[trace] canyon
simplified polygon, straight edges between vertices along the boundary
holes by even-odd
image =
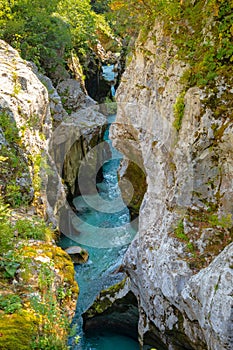
[[[98,317],[116,315],[113,323],[128,326],[126,333],[137,328],[141,348],[203,350],[231,350],[233,346],[233,223],[233,131],[231,108],[233,89],[230,80],[215,78],[213,87],[190,86],[188,81],[183,78],[190,68],[189,63],[179,57],[177,48],[162,22],[157,24],[143,38],[139,35],[116,93],[117,116],[110,129],[110,134],[113,144],[124,156],[118,171],[122,196],[130,210],[132,223],[138,215],[139,223],[138,232],[124,255],[122,265],[117,267],[123,275],[123,282],[100,293],[92,307],[84,315],[85,323],[98,324]],[[94,147],[102,142],[107,125],[106,117],[94,100],[89,97],[80,81],[70,78],[60,82],[55,88],[50,79],[39,73],[34,64],[22,60],[16,50],[1,40],[1,59],[0,68],[2,83],[0,93],[1,113],[7,113],[15,124],[21,141],[16,147],[21,161],[25,163],[25,171],[16,175],[19,195],[30,203],[29,207],[15,210],[15,215],[28,216],[40,215],[68,237],[72,238],[70,222],[76,215],[72,202],[73,198],[81,194],[78,177],[83,158],[89,154]],[[56,277],[56,288],[63,287],[66,273],[70,273],[68,283],[72,293],[66,307],[62,304],[71,319],[74,314],[78,288],[74,279],[74,268],[68,255],[55,246],[55,241],[51,240],[48,244],[54,255],[49,256],[47,244],[35,241],[30,242],[35,271],[39,271],[44,261],[59,261],[60,272]],[[84,181],[86,185],[85,194],[90,195],[89,189],[93,184],[93,172],[97,174],[101,164],[105,162],[106,153],[101,145],[98,155],[92,156]],[[42,154],[47,166],[41,166],[42,185],[39,189],[34,186],[36,170],[36,157]],[[0,146],[9,147],[5,132],[1,129]],[[20,268],[15,277],[16,284],[23,279]],[[123,318],[118,311],[122,304],[127,308]],[[35,290],[39,288],[33,279]],[[3,192],[8,189],[2,184]]]

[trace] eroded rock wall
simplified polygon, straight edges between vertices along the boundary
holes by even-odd
[[[64,204],[65,200],[65,193],[60,176],[48,151],[48,144],[52,134],[52,122],[49,95],[46,88],[37,77],[33,70],[34,66],[22,60],[17,51],[4,42],[0,40],[0,111],[1,141],[0,145],[1,155],[0,185],[1,221],[1,239],[0,243],[1,257],[0,277],[1,281],[1,315],[0,319],[1,327],[0,348],[8,349],[13,348],[23,349],[40,348],[42,343],[53,342],[65,346],[68,330],[68,325],[74,315],[78,292],[78,287],[74,277],[74,266],[68,254],[56,246],[54,232],[45,224],[45,220],[51,221],[56,228],[58,216],[54,209]],[[46,189],[48,182],[48,170],[53,171],[56,182],[55,188],[57,196],[57,201],[53,207]],[[17,307],[11,305],[14,300],[18,302]],[[51,320],[58,318],[55,325]],[[53,167],[49,170],[49,163]],[[7,302],[10,307],[6,308]]]
[[[69,79],[59,84],[57,89],[65,107],[69,114],[55,130],[50,141],[50,152],[53,156],[58,170],[68,188],[69,194],[71,198],[75,195],[79,194],[78,182],[79,170],[81,164],[90,149],[101,143],[106,126],[106,117],[98,111],[98,106],[95,101],[88,96],[82,89],[79,82],[73,79]],[[89,184],[96,181],[96,178],[92,178],[93,174],[97,174],[98,170],[98,164],[102,164],[100,157],[101,152],[97,152],[96,154],[92,154],[93,160],[89,159],[88,162],[93,171],[91,172],[85,170],[85,186],[88,192]]]
[[[118,109],[117,120],[111,131],[113,143],[128,159],[142,165],[146,174],[147,188],[140,210],[139,219],[139,232],[129,248],[124,261],[125,269],[130,277],[133,291],[138,298],[140,314],[139,329],[142,344],[147,338],[156,347],[151,339],[158,339],[170,349],[232,349],[233,345],[232,331],[233,281],[232,256],[233,250],[232,238],[233,192],[233,126],[229,111],[216,117],[210,105],[205,104],[209,91],[195,87],[185,89],[180,79],[189,65],[177,59],[177,49],[173,44],[171,38],[164,33],[162,25],[157,25],[144,42],[138,40],[132,60],[125,72],[117,92]],[[175,118],[174,108],[183,92],[184,111],[180,129],[174,126]],[[226,89],[232,93],[232,89],[226,82],[215,79],[219,97]],[[224,103],[220,98],[218,103]]]
[[[53,223],[53,228],[57,228],[62,208],[69,207],[66,197],[66,189],[62,181],[62,175],[69,188],[75,186],[78,168],[83,155],[101,139],[106,118],[95,109],[95,102],[86,95],[77,81],[69,79],[60,84],[60,93],[66,94],[63,100],[48,77],[40,75],[34,64],[23,61],[18,52],[0,40],[0,138],[1,162],[0,179],[1,232],[0,249],[2,254],[0,270],[1,286],[1,302],[5,298],[18,298],[19,302],[18,306],[21,310],[20,315],[12,309],[5,312],[1,303],[1,328],[0,347],[30,349],[41,344],[53,346],[52,341],[59,347],[65,348],[69,322],[74,315],[78,292],[78,287],[74,277],[74,267],[69,255],[55,245],[55,233],[45,225],[45,220]],[[11,243],[9,252],[6,244],[8,231]],[[73,147],[78,139],[78,145],[74,152]],[[10,215],[5,203],[10,205]],[[5,277],[8,269],[8,279]],[[79,163],[74,162],[78,159]]]

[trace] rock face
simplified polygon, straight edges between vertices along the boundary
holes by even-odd
[[[132,217],[137,217],[139,212],[140,206],[147,188],[146,177],[144,169],[142,165],[139,166],[138,161],[136,164],[133,160],[125,159],[121,161],[120,167],[118,172],[119,180],[119,185],[122,193],[122,197],[124,201],[127,205],[130,211]],[[128,181],[133,184],[134,190],[129,203],[126,198],[130,198],[130,189],[128,186]]]
[[[88,166],[94,169],[92,171],[84,170],[85,184],[85,188],[87,191],[96,180],[93,174],[97,174],[98,170],[98,164],[103,164],[101,151],[88,154],[89,151],[102,141],[106,125],[106,119],[102,114],[97,111],[95,107],[91,106],[89,108],[81,109],[76,112],[74,112],[59,125],[54,132],[50,141],[50,153],[52,155],[59,173],[63,178],[68,188],[69,193],[71,197],[80,193],[78,185],[78,179],[80,166],[87,155],[88,157]]]
[[[233,193],[233,127],[230,113],[224,113],[217,118],[213,116],[214,110],[204,101],[209,93],[197,87],[185,89],[180,80],[188,65],[175,57],[176,50],[170,38],[164,34],[162,26],[156,26],[144,43],[137,42],[134,56],[124,75],[117,93],[118,108],[117,123],[112,127],[111,134],[114,146],[124,153],[126,160],[136,162],[146,174],[147,189],[140,209],[139,220],[139,232],[129,248],[124,261],[124,265],[132,284],[131,289],[138,299],[140,312],[139,327],[140,340],[142,344],[146,342],[157,347],[173,349],[233,349],[232,331],[233,283],[232,255],[233,251],[232,237]],[[182,95],[184,111],[180,129],[175,128],[175,116],[174,109]],[[218,96],[226,89],[230,89],[225,82],[216,80]]]
[[[20,315],[12,309],[9,315],[1,310],[1,327],[0,348],[9,348],[30,349],[41,337],[46,337],[47,330],[50,326],[52,314],[63,321],[58,322],[57,339],[61,344],[66,342],[67,329],[63,326],[65,321],[69,323],[74,314],[78,292],[78,287],[74,277],[74,267],[69,255],[55,245],[52,233],[45,239],[48,228],[43,220],[47,219],[57,225],[58,216],[55,209],[65,204],[65,191],[53,161],[48,151],[48,143],[52,134],[53,124],[51,116],[52,107],[50,103],[48,91],[35,74],[35,66],[24,61],[17,52],[4,42],[0,40],[0,76],[1,80],[0,93],[1,156],[0,179],[0,189],[1,209],[4,201],[15,209],[10,213],[8,222],[8,215],[3,210],[1,218],[1,225],[8,230],[9,240],[12,244],[11,250],[2,256],[2,262],[7,261],[9,266],[16,266],[8,280],[4,277],[2,267],[0,272],[1,278],[1,296],[5,294],[20,301],[18,307],[22,308]],[[50,196],[46,189],[48,182],[48,177],[46,161],[53,167],[53,178],[57,179],[54,187],[58,200],[52,205]],[[45,241],[28,241],[26,232],[29,223],[39,232],[43,230]],[[13,242],[10,235],[16,224],[23,223],[21,228],[25,235],[21,240],[16,228],[14,232],[15,238]],[[53,88],[52,93],[56,100],[54,107],[58,105],[60,101]],[[60,103],[60,119],[66,114]],[[1,240],[1,252],[5,250]],[[49,303],[49,297],[53,302],[53,307]],[[40,303],[44,305],[44,310],[40,309]],[[20,262],[15,264],[16,255]],[[46,83],[52,83],[47,78]],[[44,222],[44,227],[40,226]]]
[[[0,45],[0,54],[1,58],[0,71],[1,80],[0,97],[1,126],[4,134],[7,128],[10,135],[7,141],[7,133],[4,137],[5,141],[1,141],[1,151],[2,155],[7,152],[19,160],[18,164],[13,168],[19,168],[8,172],[8,185],[4,178],[4,170],[2,174],[1,188],[3,196],[10,192],[9,183],[12,187],[14,180],[17,187],[18,185],[19,196],[18,200],[22,199],[25,202],[32,200],[34,192],[29,190],[32,189],[32,180],[35,169],[26,152],[20,151],[20,146],[16,146],[12,147],[11,142],[17,139],[18,143],[23,142],[24,149],[30,149],[30,154],[34,157],[41,154],[41,151],[46,148],[46,144],[40,136],[43,131],[48,138],[51,131],[50,113],[48,107],[48,96],[47,91],[44,86],[40,83],[32,71],[19,56],[18,53],[1,40]],[[0,166],[4,169],[4,163]],[[10,203],[14,204],[10,199]],[[17,148],[14,152],[14,147]]]
[[[33,199],[33,195],[30,191],[35,172],[33,160],[37,157],[44,158],[50,170],[44,168],[43,181],[44,197],[40,192],[40,199],[47,208],[48,215],[51,221],[55,224],[60,208],[66,204],[66,195],[61,180],[63,175],[70,194],[74,196],[78,171],[82,159],[90,149],[102,140],[106,118],[98,110],[95,101],[85,94],[77,80],[68,79],[58,84],[58,90],[61,97],[53,86],[51,80],[38,72],[34,65],[21,59],[17,52],[1,40],[1,80],[0,103],[2,112],[11,115],[17,129],[17,133],[25,150],[18,151],[22,153],[21,163],[25,163],[24,169],[28,168],[28,171],[17,174],[19,183],[25,198]],[[2,132],[1,144],[7,143]]]
[[[34,345],[30,341],[38,342],[49,333],[54,332],[58,347],[65,344],[68,330],[68,324],[74,313],[78,291],[77,283],[74,279],[74,266],[68,254],[54,244],[54,232],[46,236],[47,228],[43,220],[52,222],[55,228],[68,205],[65,187],[62,182],[62,175],[71,194],[75,193],[69,189],[75,189],[77,173],[83,156],[97,143],[104,130],[105,117],[98,112],[94,102],[82,90],[78,82],[69,79],[59,84],[59,90],[67,92],[61,98],[50,79],[41,75],[32,63],[25,62],[14,49],[4,42],[0,41],[0,148],[1,152],[0,163],[0,179],[1,209],[4,213],[3,199],[14,208],[14,214],[6,225],[11,233],[11,224],[15,225],[17,220],[26,221],[31,220],[31,225],[39,230],[36,221],[39,217],[44,224],[44,234],[36,237],[45,237],[44,241],[28,240],[25,225],[23,231],[25,235],[22,241],[17,241],[18,233],[15,228],[11,254],[20,256],[20,262],[15,263],[15,255],[12,261],[5,254],[1,261],[6,261],[9,266],[16,263],[17,271],[11,272],[11,278],[15,274],[14,283],[10,280],[3,283],[6,293],[19,298],[19,294],[23,296],[19,306],[23,308],[22,314],[15,313],[9,316],[1,312],[0,321],[1,325],[0,348],[30,348]],[[44,309],[40,308],[40,301],[44,305]],[[56,325],[52,324],[51,319],[56,320]],[[85,252],[84,261],[89,256]],[[70,109],[75,100],[74,109]],[[10,324],[10,330],[5,326]],[[22,329],[22,336],[18,339]],[[45,308],[47,313],[45,318]],[[79,162],[75,163],[78,158]]]
[[[96,102],[89,97],[83,90],[80,83],[77,81],[73,79],[68,79],[58,84],[57,88],[58,94],[62,97],[64,106],[68,111],[77,111],[78,109],[87,107],[96,104]]]

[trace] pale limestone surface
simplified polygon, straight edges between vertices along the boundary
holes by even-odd
[[[122,78],[122,82],[117,92],[118,110],[116,125],[111,128],[112,143],[129,159],[143,165],[147,176],[148,187],[141,206],[139,217],[139,232],[129,248],[124,261],[125,268],[131,278],[132,290],[138,299],[140,312],[139,331],[141,343],[148,330],[154,330],[170,350],[183,349],[184,343],[192,349],[233,349],[232,329],[233,317],[233,268],[232,263],[233,245],[229,245],[223,251],[205,252],[205,263],[207,267],[203,269],[191,266],[192,252],[187,246],[188,242],[177,238],[175,233],[179,220],[183,220],[183,230],[199,255],[212,244],[221,243],[225,235],[229,235],[229,229],[216,225],[208,224],[208,205],[216,206],[215,214],[220,217],[233,216],[233,142],[232,121],[213,117],[213,111],[204,105],[205,92],[196,87],[188,89],[184,97],[185,107],[181,128],[178,133],[173,126],[174,116],[173,110],[176,100],[183,88],[180,78],[187,67],[185,63],[178,61],[176,57],[176,48],[171,44],[170,39],[163,34],[162,27],[157,26],[144,43],[137,42],[135,53]],[[203,212],[207,213],[205,227],[194,217]],[[221,138],[215,130],[222,131]]]
[[[62,93],[61,97],[49,78],[39,73],[35,65],[22,59],[16,50],[3,41],[0,41],[0,110],[7,112],[15,120],[23,146],[26,150],[25,157],[35,157],[41,153],[45,164],[40,173],[42,179],[41,200],[45,205],[49,220],[56,226],[60,215],[59,210],[63,207],[70,209],[66,199],[65,189],[61,179],[64,165],[64,177],[73,194],[79,166],[82,159],[94,145],[100,141],[105,130],[106,118],[99,112],[95,101],[85,94],[77,80],[68,79],[58,85],[58,90]],[[31,179],[34,173],[34,162],[29,167],[28,177],[23,176],[21,180],[22,185],[26,180],[31,187]],[[7,143],[0,129],[0,144]],[[69,110],[68,114],[64,107]]]

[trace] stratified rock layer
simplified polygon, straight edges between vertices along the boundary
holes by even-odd
[[[170,38],[164,34],[162,26],[158,25],[149,35],[145,43],[137,42],[135,54],[123,77],[117,93],[118,108],[117,123],[112,128],[113,145],[125,154],[126,160],[134,161],[142,167],[146,174],[147,189],[140,209],[139,222],[139,232],[130,247],[124,261],[125,268],[131,279],[133,293],[138,297],[140,311],[139,332],[142,343],[147,341],[156,347],[156,338],[171,349],[233,349],[232,317],[233,295],[233,266],[232,259],[233,249],[232,238],[233,190],[233,127],[230,113],[224,113],[216,119],[210,106],[205,105],[206,92],[196,87],[185,89],[180,80],[188,65],[177,59],[176,50]],[[184,111],[180,130],[174,127],[174,108],[181,95],[184,102]],[[233,92],[225,82],[215,79],[219,97],[226,88]]]

